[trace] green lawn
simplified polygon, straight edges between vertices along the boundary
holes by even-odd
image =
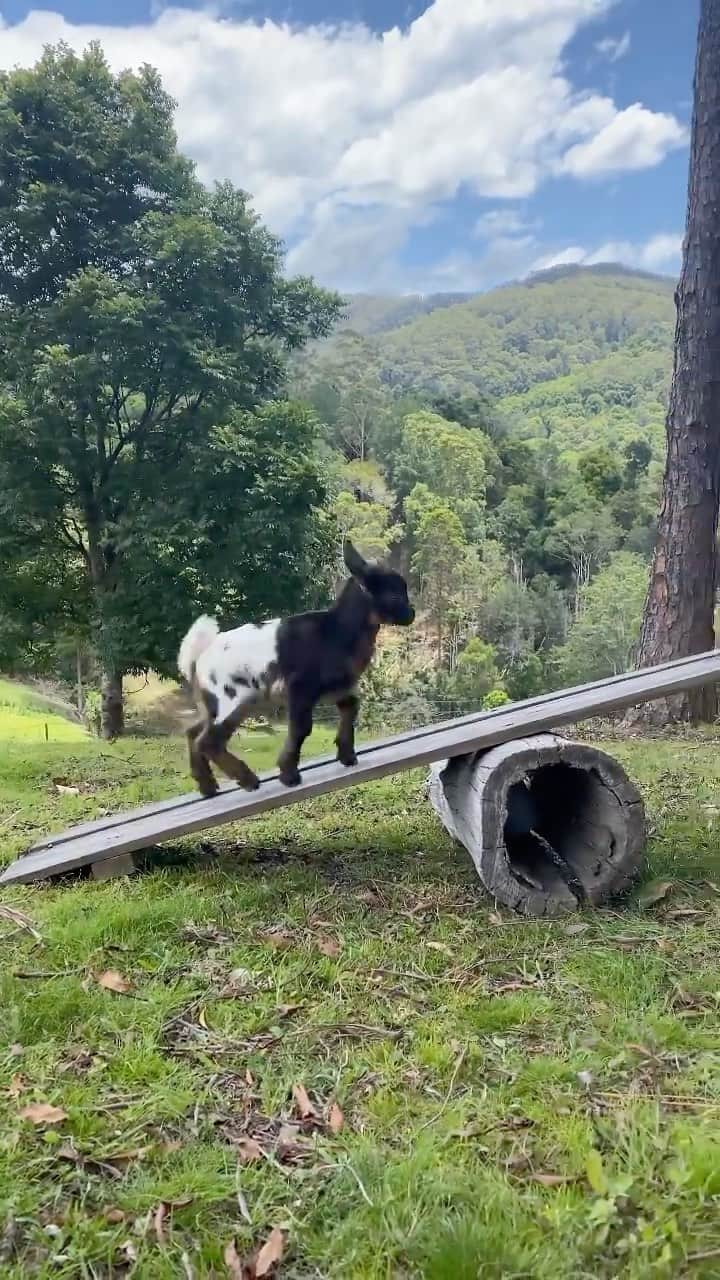
[[[641,910],[634,901],[565,921],[531,923],[512,918],[484,899],[466,859],[449,844],[424,800],[422,775],[404,775],[176,845],[141,876],[100,884],[84,880],[1,892],[0,903],[26,913],[40,936],[0,918],[0,1274],[4,1277],[253,1277],[240,1266],[279,1227],[284,1241],[283,1277],[448,1279],[720,1276],[720,887],[720,743],[701,737],[609,745],[644,789],[652,825],[650,876],[673,882],[666,896]],[[0,834],[4,861],[46,829],[187,788],[184,745],[174,738],[100,745],[48,711],[0,706]],[[245,738],[247,754],[259,768],[272,763],[278,740],[256,732]],[[36,1103],[59,1109],[44,1120],[22,1117]],[[270,1268],[269,1251],[259,1257],[259,1274]]]

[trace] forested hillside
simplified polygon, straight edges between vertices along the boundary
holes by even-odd
[[[672,281],[616,267],[563,268],[474,297],[349,298],[344,321],[329,340],[304,352],[293,368],[293,392],[315,408],[329,480],[331,510],[340,532],[349,532],[369,555],[391,555],[408,573],[424,609],[426,652],[387,649],[376,682],[389,681],[395,702],[401,685],[422,716],[431,702],[451,709],[534,692],[555,683],[591,678],[624,668],[632,660],[653,537],[663,457],[665,407],[671,362],[674,318]]]

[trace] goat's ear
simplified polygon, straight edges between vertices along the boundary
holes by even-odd
[[[354,547],[349,538],[345,538],[343,545],[343,556],[345,565],[352,576],[363,577],[367,570],[368,566],[366,562]]]

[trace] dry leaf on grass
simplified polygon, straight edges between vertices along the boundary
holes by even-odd
[[[192,1197],[188,1196],[178,1200],[170,1201],[161,1201],[156,1208],[153,1215],[153,1223],[156,1239],[162,1247],[166,1242],[165,1224],[166,1220],[174,1210],[186,1207],[192,1203]]]
[[[70,784],[60,779],[53,779],[53,784],[56,791],[60,794],[76,796],[80,796],[80,789],[77,785]]]
[[[21,1093],[27,1090],[28,1086],[28,1080],[21,1074],[15,1074],[12,1078],[7,1093],[9,1097],[14,1098],[19,1097]]]
[[[274,1228],[267,1240],[260,1250],[255,1261],[254,1275],[259,1279],[267,1276],[281,1259],[284,1251],[284,1237],[282,1231],[278,1228]]]
[[[156,1238],[159,1245],[162,1246],[166,1243],[166,1238],[164,1228],[164,1224],[168,1211],[167,1206],[164,1202],[160,1202],[155,1210],[153,1217],[153,1224]]]
[[[586,922],[576,922],[567,925],[564,931],[566,935],[571,937],[580,935],[586,932],[589,928],[589,924]]]
[[[642,909],[646,909],[664,900],[670,895],[674,888],[673,882],[666,880],[653,880],[646,885],[639,894],[638,901],[638,906]]]
[[[258,940],[277,949],[287,949],[294,945],[295,941],[295,937],[293,933],[281,926],[273,926],[273,927],[258,930],[255,935]]]
[[[20,1118],[26,1120],[37,1126],[50,1126],[62,1123],[67,1117],[67,1113],[60,1108],[48,1103],[34,1103],[20,1110]]]
[[[125,1221],[125,1213],[120,1209],[112,1206],[108,1206],[103,1209],[103,1216],[106,1222],[113,1225],[117,1225]]]
[[[119,1246],[119,1254],[123,1263],[132,1266],[137,1260],[138,1256],[136,1247],[131,1239],[128,1239]]]
[[[36,941],[41,941],[41,935],[32,921],[25,913],[15,908],[6,905],[0,904],[0,919],[4,919],[20,928],[24,929],[32,935]]]
[[[263,1151],[259,1143],[253,1138],[243,1137],[238,1140],[237,1145],[238,1156],[243,1163],[250,1163],[259,1160],[263,1158]]]
[[[123,1150],[118,1152],[105,1155],[101,1157],[103,1163],[111,1165],[125,1166],[136,1160],[141,1160],[153,1150],[152,1144],[128,1150]]]
[[[573,1176],[539,1172],[532,1175],[530,1180],[546,1187],[555,1187],[564,1186],[577,1180]]]
[[[342,948],[340,943],[335,939],[329,937],[318,940],[318,948],[323,955],[329,958],[336,958],[341,952]]]
[[[344,1125],[344,1116],[340,1106],[336,1103],[332,1103],[329,1109],[328,1120],[329,1127],[332,1133],[336,1135],[340,1133]]]
[[[115,970],[107,970],[97,976],[96,980],[98,984],[107,990],[120,994],[128,994],[132,989],[132,983]]]
[[[234,1239],[226,1245],[224,1252],[224,1262],[231,1280],[246,1280],[247,1273],[242,1261],[238,1253]]]
[[[448,957],[452,957],[453,953],[450,947],[443,943],[435,941],[428,941],[426,944],[427,948],[431,949],[448,956]]]
[[[312,1118],[317,1118],[317,1111],[308,1094],[303,1084],[299,1083],[293,1086],[292,1090],[292,1094],[301,1118],[305,1119]]]

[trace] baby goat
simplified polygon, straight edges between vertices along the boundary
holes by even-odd
[[[359,701],[354,687],[372,660],[380,624],[410,626],[415,616],[403,577],[390,569],[367,563],[347,539],[343,547],[345,564],[351,576],[331,608],[220,632],[216,620],[203,616],[194,623],[182,642],[177,660],[180,671],[190,685],[202,718],[188,730],[191,771],[203,796],[215,796],[219,787],[210,766],[211,761],[247,791],[259,787],[259,777],[243,762],[227,750],[228,741],[256,702],[287,699],[288,735],[278,761],[281,781],[287,786],[297,786],[302,779],[298,767],[302,746],[312,729],[314,705],[323,697],[332,695],[341,717],[336,739],[338,760],[347,767],[356,764],[354,733]]]

